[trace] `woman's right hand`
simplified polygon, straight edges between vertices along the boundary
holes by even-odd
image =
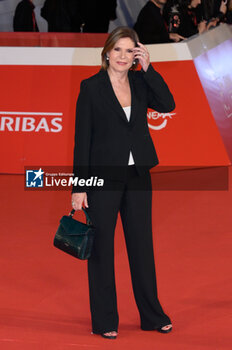
[[[72,203],[72,208],[75,210],[81,210],[83,206],[88,208],[87,193],[85,192],[81,193],[74,193],[73,192],[71,201]]]

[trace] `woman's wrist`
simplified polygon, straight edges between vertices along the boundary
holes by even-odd
[[[150,64],[150,61],[149,63],[142,65],[142,70],[145,72],[147,72],[148,68]]]
[[[144,71],[146,72],[149,66],[150,62],[150,60],[149,53],[147,49],[142,43],[138,42],[136,47],[134,49],[134,59],[138,59],[141,66]]]

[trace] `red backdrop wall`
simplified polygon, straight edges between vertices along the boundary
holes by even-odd
[[[1,85],[0,90],[1,101],[0,114],[0,144],[1,154],[0,173],[24,173],[24,166],[41,166],[45,165],[52,166],[72,166],[75,116],[75,106],[81,80],[93,75],[100,69],[96,66],[14,66],[0,66]],[[150,132],[158,152],[161,166],[203,166],[226,165],[230,163],[229,159],[203,90],[194,65],[192,61],[167,62],[153,63],[154,67],[163,75],[173,93],[176,103],[176,108],[171,114],[161,115],[148,110],[148,122],[150,126]]]

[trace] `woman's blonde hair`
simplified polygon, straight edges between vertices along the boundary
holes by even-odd
[[[108,52],[113,49],[113,48],[118,40],[122,38],[130,38],[135,44],[136,47],[139,40],[137,33],[132,29],[128,27],[124,26],[120,26],[122,27],[118,27],[111,32],[106,41],[103,49],[101,53],[102,63],[102,69],[106,70],[109,66],[109,64],[107,60],[107,52]],[[132,65],[131,69],[134,70],[138,67],[138,62],[139,61],[135,60]]]

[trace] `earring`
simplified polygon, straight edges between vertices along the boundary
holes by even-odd
[[[136,63],[136,61],[133,61],[133,65],[137,64]]]
[[[106,60],[109,61],[109,57],[107,56],[106,55]]]

